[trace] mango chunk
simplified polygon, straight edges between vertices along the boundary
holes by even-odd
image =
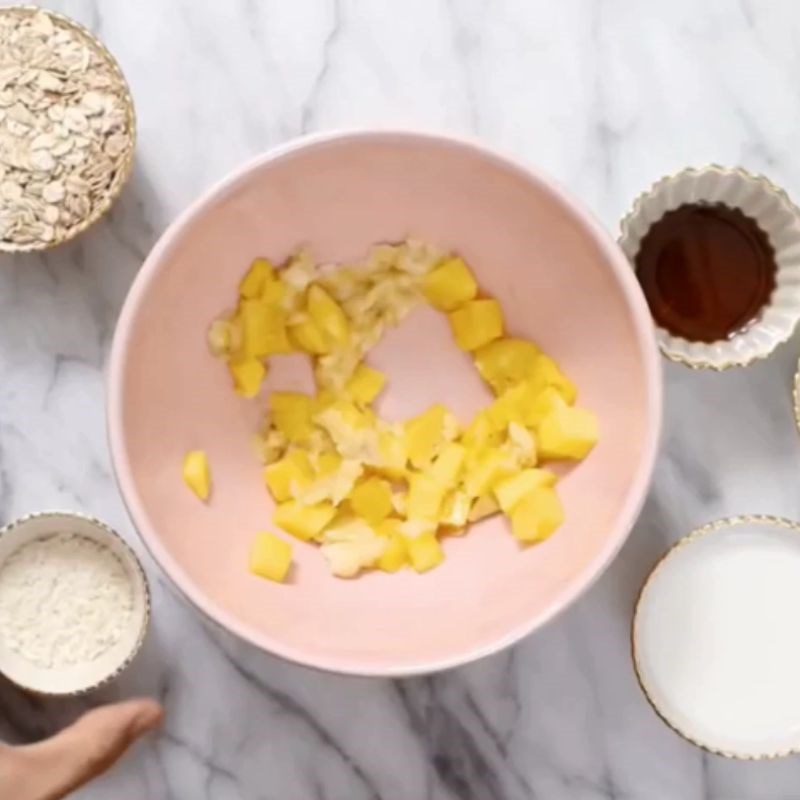
[[[395,519],[386,519],[378,528],[378,534],[387,539],[386,546],[376,564],[377,568],[385,572],[392,573],[396,572],[408,563],[408,558],[406,540],[398,530],[399,520]]]
[[[425,533],[415,538],[408,539],[406,543],[409,561],[413,569],[419,573],[424,573],[436,567],[444,561],[444,553],[438,540],[433,533]]]
[[[290,500],[277,505],[272,519],[276,525],[297,538],[306,541],[317,537],[334,517],[336,513],[336,509],[331,503],[323,502],[313,505],[305,505],[295,500]]]
[[[388,482],[376,477],[372,477],[356,485],[349,496],[350,504],[354,513],[368,522],[374,525],[379,523],[387,517],[393,510],[391,486]]]
[[[319,476],[325,476],[335,472],[339,469],[342,463],[342,458],[336,451],[323,451],[318,454],[316,458],[316,470]]]
[[[235,390],[241,397],[252,398],[258,394],[263,380],[267,373],[267,369],[263,362],[255,358],[230,360],[228,367],[234,383]]]
[[[486,410],[487,417],[495,429],[504,430],[512,422],[525,426],[532,423],[532,411],[538,396],[538,391],[529,380],[525,380],[503,391]]]
[[[314,320],[310,318],[306,318],[288,325],[288,332],[291,342],[299,349],[310,354],[319,355],[330,353],[330,346],[324,333]]]
[[[292,560],[292,549],[290,544],[272,533],[266,532],[260,532],[256,536],[251,547],[249,559],[249,569],[253,574],[279,583],[284,581],[290,569]]]
[[[386,546],[376,565],[381,570],[388,573],[394,573],[400,570],[404,565],[408,563],[408,556],[406,543],[403,537],[399,534],[394,534],[388,541]]]
[[[408,456],[405,437],[389,430],[379,432],[378,439],[378,447],[380,459],[380,463],[375,465],[376,470],[390,478],[397,480],[405,478]]]
[[[343,346],[348,342],[350,334],[350,326],[346,314],[338,303],[319,285],[313,284],[308,288],[307,305],[308,313],[311,318],[334,346]]]
[[[305,442],[313,431],[312,415],[313,411],[313,399],[307,395],[297,392],[272,392],[269,396],[269,407],[271,423],[291,442],[296,443]]]
[[[553,387],[570,406],[575,402],[577,395],[577,389],[574,383],[563,374],[554,360],[543,354],[539,354],[534,361],[530,377],[538,393],[547,387]]]
[[[521,471],[497,482],[493,488],[494,495],[502,511],[508,515],[523,498],[537,488],[549,488],[555,485],[557,478],[555,474],[545,469],[529,468]]]
[[[211,486],[211,478],[208,460],[204,451],[200,450],[188,451],[184,458],[182,470],[182,476],[185,483],[188,487],[199,499],[206,501],[209,497]]]
[[[259,297],[261,301],[270,306],[283,308],[292,304],[287,304],[287,297],[289,290],[285,283],[279,278],[270,278],[265,281],[261,290]]]
[[[564,522],[564,513],[562,504],[554,488],[537,488],[530,492],[516,504],[510,515],[513,535],[520,541],[524,543],[540,542],[548,538]]]
[[[303,450],[295,449],[285,454],[283,458],[270,464],[264,468],[264,480],[275,502],[282,502],[298,495],[299,491],[310,485],[315,475],[307,453]]]
[[[423,294],[431,305],[442,311],[452,311],[476,296],[478,287],[473,274],[461,258],[450,258],[429,272],[423,279],[422,288]]]
[[[442,404],[435,404],[419,415],[405,422],[405,438],[409,461],[418,469],[426,468],[431,462],[437,451],[448,438],[448,418],[453,418],[450,413]]]
[[[440,524],[451,529],[463,529],[469,520],[469,516],[472,505],[472,500],[467,493],[461,490],[456,490],[448,493],[445,497],[443,501],[439,516],[439,520]]]
[[[362,363],[357,368],[345,386],[346,393],[356,402],[364,406],[370,405],[386,385],[386,375]]]
[[[531,376],[536,358],[540,353],[539,348],[532,343],[524,340],[511,338],[500,338],[478,348],[475,353],[475,364],[480,374],[498,396],[512,386]]]
[[[242,328],[243,350],[246,355],[254,357],[265,357],[275,354],[284,354],[292,352],[292,345],[289,339],[286,324],[286,312],[282,308],[270,305],[259,300],[243,300],[240,305],[239,318]]]
[[[260,296],[266,283],[274,279],[274,269],[270,261],[265,258],[255,258],[239,285],[239,293],[242,298],[249,299],[253,299]]]
[[[513,473],[514,469],[506,454],[497,449],[489,449],[479,455],[465,476],[463,483],[465,491],[472,497],[479,497],[490,492],[498,481]]]
[[[556,408],[544,418],[538,428],[538,439],[540,456],[544,459],[558,460],[562,459],[579,460],[584,458],[598,441],[598,425],[596,416],[589,410],[562,405]]]
[[[429,474],[418,473],[410,476],[407,504],[407,517],[412,518],[431,520],[436,520],[447,488]]]
[[[538,457],[535,438],[529,429],[513,421],[508,424],[508,438],[503,448],[520,467],[535,467],[537,463]]]
[[[458,345],[462,350],[473,351],[503,335],[503,320],[501,308],[497,301],[493,299],[471,300],[448,314],[451,329]]]
[[[446,487],[454,485],[460,477],[467,455],[467,448],[456,442],[450,442],[444,446],[442,450],[432,463],[429,474],[435,481]]]
[[[562,396],[556,388],[551,385],[539,391],[531,405],[527,408],[526,417],[526,424],[530,425],[537,428],[545,418],[555,411],[564,407],[566,402]]]
[[[499,512],[500,510],[496,500],[492,494],[486,494],[477,498],[474,502],[470,510],[468,518],[470,522],[477,522]]]

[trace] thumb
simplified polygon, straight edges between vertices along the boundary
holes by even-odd
[[[100,707],[88,712],[72,725],[50,739],[34,745],[7,749],[2,757],[13,763],[12,775],[18,776],[19,787],[7,795],[24,800],[56,800],[105,771],[118,760],[135,740],[158,725],[162,717],[162,708],[152,700],[141,699]]]

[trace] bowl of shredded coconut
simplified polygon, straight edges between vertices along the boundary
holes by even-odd
[[[98,520],[72,513],[53,512],[30,515],[8,525],[0,533],[0,672],[19,686],[38,693],[58,695],[83,693],[113,679],[130,663],[142,644],[149,619],[149,592],[146,577],[136,555],[116,533]]]

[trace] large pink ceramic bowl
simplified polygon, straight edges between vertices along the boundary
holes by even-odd
[[[623,543],[639,511],[653,468],[660,422],[661,386],[652,323],[633,275],[620,250],[581,205],[543,176],[476,145],[432,135],[369,132],[313,137],[280,148],[245,165],[201,198],[168,229],[147,259],[129,295],[118,324],[110,368],[109,421],[113,459],[122,493],[138,530],[158,563],[192,602],[214,621],[263,649],[300,663],[340,672],[369,675],[407,675],[451,667],[497,651],[535,630],[574,600],[602,572]],[[459,251],[476,271],[482,289],[501,300],[509,332],[539,342],[579,385],[581,402],[599,414],[603,440],[588,459],[570,471],[560,486],[568,520],[558,534],[542,545],[521,550],[499,516],[475,526],[464,537],[447,539],[445,564],[427,575],[372,573],[351,581],[332,578],[317,548],[297,542],[292,582],[279,586],[247,573],[248,551],[255,532],[271,528],[271,505],[249,443],[265,404],[235,396],[225,367],[206,351],[206,330],[213,317],[234,302],[238,281],[254,255],[283,259],[300,243],[309,243],[322,261],[358,259],[372,243],[401,240],[410,233]],[[427,309],[416,312],[373,351],[374,363],[390,375],[382,413],[402,419],[440,400],[464,417],[490,400],[467,357],[455,348],[443,317]],[[181,460],[193,447],[207,450],[214,476],[213,500],[203,505],[182,485]],[[310,387],[309,372],[304,367],[273,370],[268,388]]]

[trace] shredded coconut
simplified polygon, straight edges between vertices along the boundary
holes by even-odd
[[[5,645],[25,659],[42,668],[56,669],[96,660],[119,641],[133,611],[133,590],[126,568],[110,549],[84,536],[71,533],[59,533],[27,543],[14,553],[0,567],[0,637]]]

